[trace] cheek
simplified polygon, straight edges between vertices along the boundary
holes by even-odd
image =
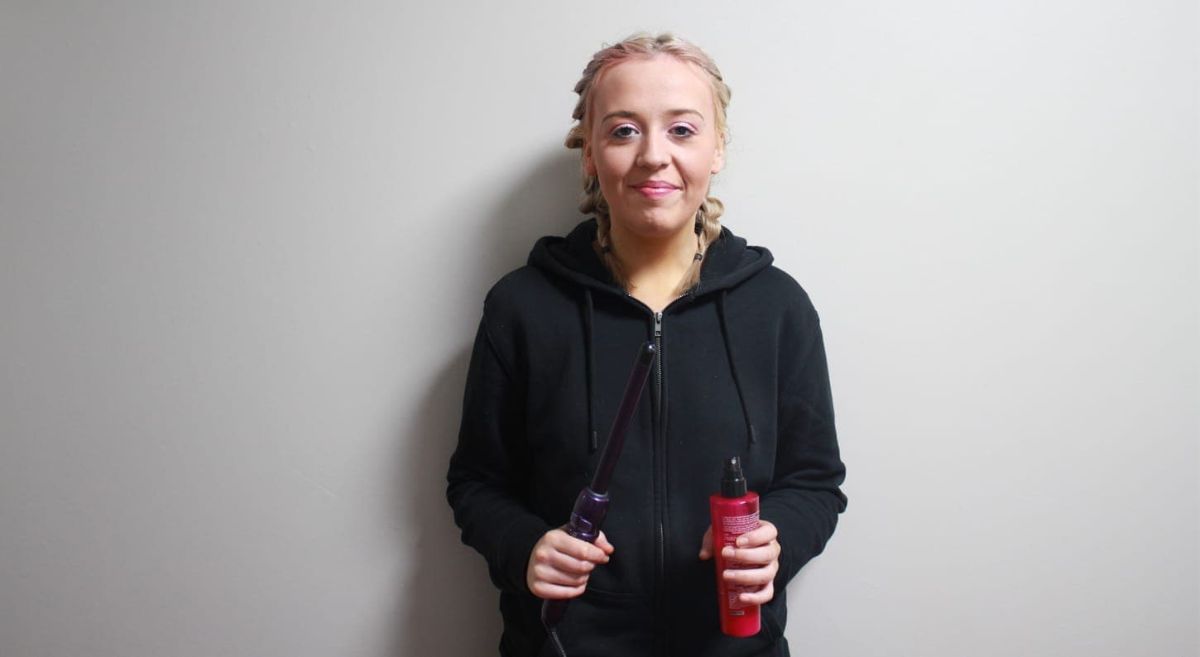
[[[702,192],[705,190],[711,177],[711,173],[714,163],[713,157],[696,156],[688,161],[685,165],[685,174],[690,184],[694,187],[700,187]]]
[[[617,183],[623,176],[628,167],[620,152],[606,151],[608,152],[602,152],[593,160],[596,174],[600,179],[602,186],[607,184],[612,185]]]

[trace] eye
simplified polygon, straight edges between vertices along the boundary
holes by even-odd
[[[668,129],[673,136],[680,137],[689,137],[698,133],[690,126],[686,124],[677,124]]]
[[[611,136],[623,139],[633,136],[637,131],[635,127],[629,124],[622,124],[611,131]]]

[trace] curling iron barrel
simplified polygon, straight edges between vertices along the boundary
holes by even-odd
[[[571,536],[593,544],[598,537],[609,507],[608,489],[611,476],[623,446],[626,431],[639,402],[650,372],[650,367],[656,355],[654,342],[647,342],[641,346],[597,468],[590,486],[584,488],[577,497],[569,522],[563,529]],[[562,618],[567,608],[567,600],[545,600],[542,607],[541,619],[548,632],[557,640],[554,629]]]

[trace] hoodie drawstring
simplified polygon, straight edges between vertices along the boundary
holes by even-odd
[[[756,436],[754,427],[751,420],[737,369],[736,361],[727,323],[725,306],[726,302],[727,290],[722,289],[718,297],[717,306],[720,326],[730,368],[737,393],[746,427],[749,445],[756,444]]]
[[[583,312],[585,343],[585,362],[587,382],[588,438],[588,454],[595,452],[598,446],[598,437],[595,427],[594,410],[595,378],[593,324],[594,305],[590,289],[584,287],[584,307]]]

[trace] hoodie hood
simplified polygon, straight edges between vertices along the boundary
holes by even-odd
[[[529,264],[557,277],[573,282],[583,288],[580,299],[584,339],[588,419],[587,436],[589,451],[593,452],[600,446],[595,414],[595,378],[594,311],[593,290],[625,297],[627,293],[618,286],[592,246],[596,239],[597,221],[592,218],[579,223],[566,237],[546,236],[536,242],[529,257]],[[720,235],[708,248],[701,268],[700,283],[686,295],[696,299],[717,291],[716,306],[723,340],[744,420],[748,445],[756,443],[756,433],[746,401],[725,308],[727,291],[772,265],[773,257],[766,248],[748,245],[745,239],[736,236],[723,226]]]
[[[528,263],[557,277],[571,281],[591,290],[601,290],[620,295],[626,294],[616,283],[592,246],[596,239],[597,222],[592,218],[579,223],[566,237],[548,236],[538,239],[530,254]],[[735,235],[723,226],[720,235],[709,247],[705,255],[698,286],[690,292],[692,296],[700,296],[710,292],[732,288],[772,264],[774,258],[766,248],[747,245],[747,241]]]

